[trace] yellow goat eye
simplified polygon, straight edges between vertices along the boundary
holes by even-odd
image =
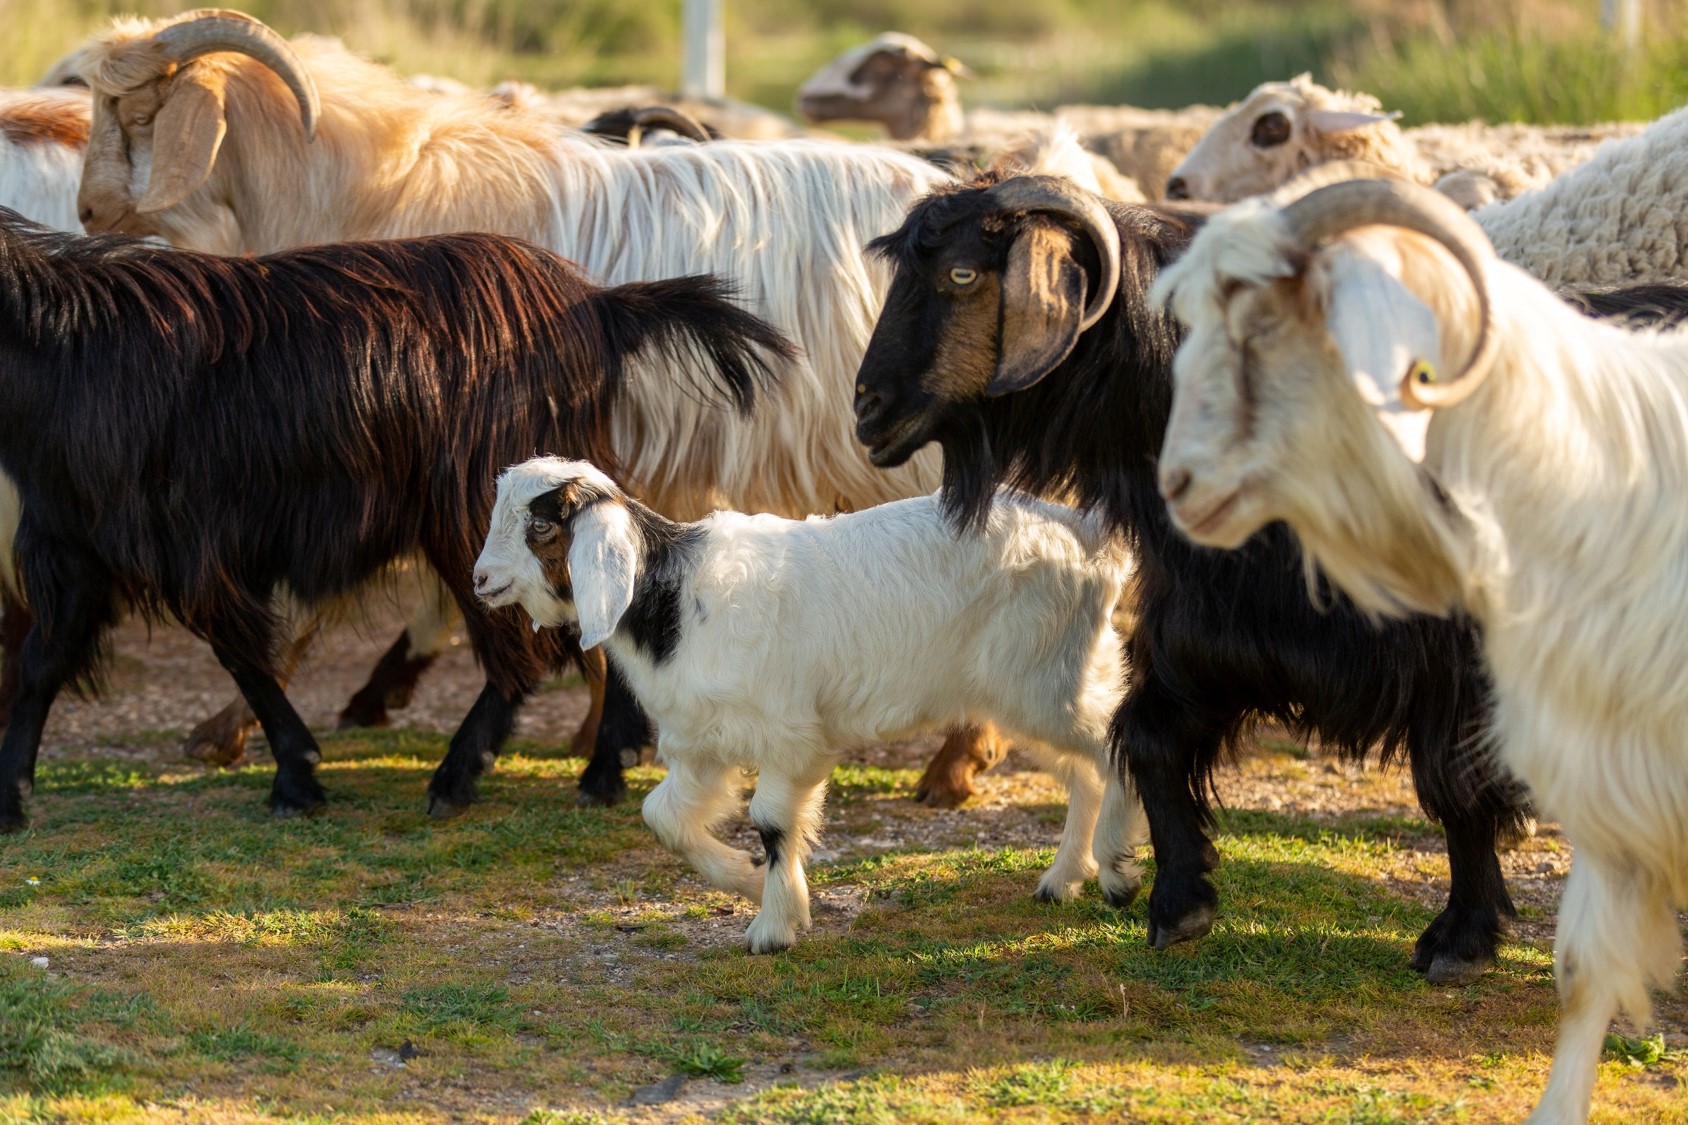
[[[978,277],[978,271],[970,268],[956,267],[949,270],[949,279],[954,285],[965,286],[972,284]]]
[[[1427,386],[1437,383],[1438,374],[1434,365],[1428,360],[1420,358],[1414,360],[1409,367],[1406,378],[1409,383],[1421,386]]]

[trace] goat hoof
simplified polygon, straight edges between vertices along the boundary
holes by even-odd
[[[1173,945],[1202,938],[1211,932],[1216,916],[1216,908],[1210,904],[1204,904],[1168,924],[1160,923],[1151,918],[1148,934],[1149,945],[1156,950],[1164,950]]]
[[[596,792],[583,788],[578,793],[576,799],[576,805],[586,807],[612,807],[619,803],[625,795],[625,789],[614,790],[609,792]]]
[[[1109,907],[1120,910],[1128,909],[1140,894],[1141,880],[1109,886],[1105,882],[1102,886],[1102,897]]]
[[[759,927],[754,919],[746,933],[746,942],[749,950],[754,956],[780,952],[792,947],[796,941],[796,933],[792,927],[779,928],[772,926]]]
[[[13,813],[0,813],[0,835],[11,835],[24,831],[29,826],[28,816],[21,811]]]
[[[342,731],[356,729],[372,728],[377,729],[390,727],[392,723],[391,718],[384,708],[371,712],[356,708],[350,704],[338,716],[336,729]]]
[[[471,806],[471,802],[456,802],[433,794],[429,799],[428,816],[434,820],[449,820],[460,816],[467,812]]]
[[[1429,984],[1440,986],[1457,986],[1473,983],[1482,976],[1492,963],[1492,958],[1460,958],[1448,955],[1437,955],[1424,973]]]
[[[214,768],[232,768],[245,760],[247,733],[245,729],[238,729],[232,737],[196,728],[184,742],[183,751],[186,757]]]

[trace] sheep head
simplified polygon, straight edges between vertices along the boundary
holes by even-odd
[[[544,456],[507,469],[498,479],[495,506],[483,550],[476,563],[474,580],[477,596],[490,607],[521,604],[536,628],[579,622],[582,648],[599,646],[611,635],[632,601],[639,562],[638,542],[623,493],[607,475],[588,463]]]
[[[878,467],[899,466],[929,440],[940,439],[947,418],[971,401],[1006,394],[1032,385],[1065,359],[1080,338],[1110,307],[1119,285],[1119,233],[1105,206],[1094,196],[1057,177],[1028,176],[936,194],[919,203],[899,230],[874,241],[869,250],[891,261],[895,276],[857,376],[857,435]]]
[[[1371,96],[1330,90],[1315,83],[1304,72],[1288,82],[1265,82],[1220,117],[1175,168],[1166,185],[1166,198],[1233,202],[1280,187],[1307,169],[1330,160],[1366,159],[1417,177],[1417,158],[1395,124],[1399,112],[1383,113],[1379,102]]]
[[[93,92],[93,120],[78,203],[81,220],[88,232],[165,233],[157,217],[189,200],[210,178],[227,130],[226,93],[238,55],[251,59],[284,83],[297,103],[302,140],[310,141],[321,108],[315,85],[291,47],[281,36],[257,20],[238,12],[204,9],[158,23],[123,19],[79,56],[78,70]]]
[[[894,139],[905,140],[947,141],[961,131],[962,117],[955,77],[972,77],[966,67],[953,58],[941,57],[928,45],[908,35],[887,32],[871,42],[850,49],[816,72],[799,90],[796,103],[799,113],[812,124],[838,120],[864,120],[882,123]]]
[[[1157,283],[1152,299],[1167,300],[1188,331],[1174,361],[1175,400],[1159,463],[1159,482],[1175,524],[1198,543],[1234,549],[1274,519],[1287,521],[1332,580],[1372,613],[1445,612],[1461,600],[1461,574],[1446,546],[1448,528],[1462,522],[1418,463],[1423,459],[1431,410],[1457,404],[1478,389],[1493,363],[1496,343],[1486,272],[1494,254],[1481,232],[1454,203],[1428,189],[1396,181],[1356,181],[1324,186],[1296,199],[1249,201],[1216,217]]]

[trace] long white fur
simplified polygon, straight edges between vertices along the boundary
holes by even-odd
[[[1165,484],[1192,476],[1173,512],[1204,541],[1227,546],[1269,519],[1286,519],[1331,579],[1376,613],[1462,606],[1481,624],[1496,688],[1495,743],[1504,760],[1576,846],[1554,946],[1563,1017],[1550,1081],[1528,1125],[1581,1125],[1587,1118],[1604,1035],[1614,1014],[1647,1021],[1651,988],[1668,986],[1680,964],[1682,941],[1672,909],[1688,905],[1688,631],[1688,337],[1624,330],[1582,318],[1521,270],[1494,259],[1486,265],[1501,348],[1493,374],[1466,402],[1421,419],[1422,447],[1415,450],[1398,383],[1414,357],[1457,371],[1472,347],[1476,323],[1471,285],[1443,249],[1414,234],[1377,228],[1354,232],[1307,259],[1292,248],[1275,206],[1259,200],[1220,215],[1161,282],[1190,333],[1176,363],[1177,401],[1162,458]],[[1235,402],[1244,339],[1254,409],[1245,426]],[[1214,524],[1201,519],[1238,490],[1246,499]]]
[[[802,864],[814,840],[827,776],[849,750],[959,721],[993,720],[1042,757],[1071,793],[1067,823],[1054,863],[1039,881],[1040,896],[1068,900],[1097,872],[1111,899],[1128,900],[1141,879],[1132,856],[1145,831],[1140,808],[1108,765],[1107,726],[1123,690],[1121,645],[1110,621],[1128,567],[1124,550],[1093,518],[1013,492],[1000,493],[983,533],[954,535],[935,496],[913,498],[841,516],[800,521],[720,511],[698,522],[680,590],[681,626],[676,649],[659,664],[616,622],[650,556],[616,486],[590,464],[541,457],[503,473],[477,580],[497,604],[521,604],[538,625],[577,621],[604,644],[659,729],[659,749],[670,773],[644,803],[645,818],[664,844],[685,856],[711,882],[762,904],[746,940],[757,953],[790,946],[810,918]],[[551,589],[526,540],[532,500],[572,482],[609,497],[583,508],[571,521],[570,572],[575,601]],[[735,807],[741,769],[760,773],[749,813],[754,824],[783,832],[781,857],[764,870],[711,833]]]
[[[15,140],[0,122],[0,205],[35,221],[65,231],[80,231],[76,210],[76,192],[81,170],[83,148],[45,135]],[[0,90],[0,120],[19,109],[29,108],[34,114],[46,107],[81,123],[85,133],[89,99],[81,92],[49,90]],[[11,480],[0,473],[0,584],[15,592],[19,589],[13,543],[21,513],[19,496]]]

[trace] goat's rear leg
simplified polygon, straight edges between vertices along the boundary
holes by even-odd
[[[1007,745],[993,723],[959,725],[948,730],[944,743],[929,763],[916,787],[915,798],[920,803],[937,808],[954,808],[960,806],[979,792],[974,782],[977,775],[999,764],[1006,757]]]
[[[354,694],[340,714],[337,723],[339,729],[388,727],[392,721],[390,712],[409,707],[419,680],[449,645],[452,634],[462,623],[462,617],[449,591],[435,577],[423,582],[423,597],[400,636],[381,657],[365,684]]]
[[[1497,842],[1509,829],[1524,823],[1527,813],[1520,790],[1501,777],[1479,749],[1450,755],[1445,747],[1427,753],[1413,752],[1412,765],[1421,805],[1444,826],[1450,863],[1451,889],[1446,907],[1417,940],[1411,964],[1433,984],[1458,984],[1472,981],[1494,963],[1507,922],[1516,917],[1498,861]]]
[[[1148,941],[1157,950],[1209,934],[1217,913],[1217,893],[1207,875],[1218,865],[1219,855],[1205,832],[1205,815],[1194,793],[1204,763],[1217,758],[1225,728],[1212,715],[1195,717],[1145,668],[1142,681],[1122,704],[1114,719],[1111,735],[1117,768],[1126,768],[1147,813],[1156,864],[1156,877],[1150,893]]]
[[[247,741],[258,726],[258,719],[242,692],[220,711],[195,726],[184,743],[184,755],[210,766],[230,768],[244,761]],[[275,676],[278,687],[284,691],[298,665],[313,644],[322,624],[322,616],[283,592],[277,597],[290,638],[282,650],[279,674]]]
[[[1067,792],[1068,811],[1060,842],[1052,864],[1040,878],[1033,896],[1043,902],[1067,902],[1082,894],[1084,883],[1100,872],[1092,854],[1096,830],[1103,799],[1104,781],[1096,760],[1070,752],[1039,748],[1034,751],[1044,769],[1062,783]]]
[[[606,654],[600,646],[583,652],[581,662],[582,673],[589,697],[588,713],[571,739],[570,756],[590,759],[596,747],[598,732],[603,720],[608,670]]]
[[[749,808],[750,819],[760,835],[764,846],[766,875],[761,901],[761,909],[746,931],[746,943],[753,954],[776,952],[794,945],[799,931],[809,927],[811,920],[809,894],[804,866],[817,835],[831,760],[796,775],[762,769]]]
[[[18,695],[20,682],[21,650],[35,619],[24,601],[0,582],[0,729],[8,724],[14,703]]]
[[[642,810],[644,819],[663,846],[685,858],[710,885],[741,895],[753,902],[762,902],[764,873],[747,852],[727,845],[713,834],[717,827],[740,808],[741,772],[710,756],[695,760],[682,752],[669,761],[667,774],[645,799]]]
[[[321,760],[320,749],[308,728],[286,697],[276,676],[241,659],[213,641],[213,648],[219,660],[231,675],[263,727],[277,770],[268,803],[273,816],[284,818],[315,814],[326,802],[326,795],[315,774],[315,767]]]
[[[651,724],[614,662],[608,662],[601,719],[597,727],[592,756],[579,781],[579,802],[583,804],[614,805],[626,796],[623,755],[637,752],[654,739]]]
[[[477,778],[492,766],[512,730],[525,694],[508,700],[492,683],[488,682],[451,740],[446,757],[437,768],[428,786],[430,816],[436,819],[455,817],[479,800]]]

